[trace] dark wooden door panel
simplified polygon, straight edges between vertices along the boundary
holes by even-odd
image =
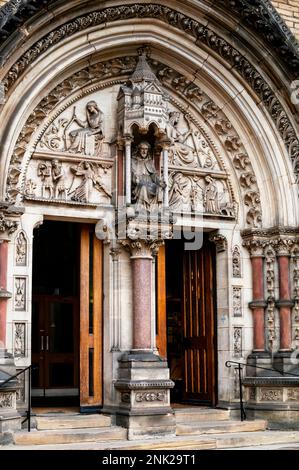
[[[183,257],[183,271],[184,275],[183,286],[183,339],[184,373],[183,400],[187,401],[191,400],[213,404],[215,403],[215,362],[214,339],[214,291],[213,268],[213,252],[210,244],[207,240],[203,247],[200,251],[185,251]]]

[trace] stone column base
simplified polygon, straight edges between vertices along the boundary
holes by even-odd
[[[8,379],[16,374],[16,370],[13,357],[5,351],[1,354],[0,363],[0,385],[4,383],[4,384],[0,390],[0,433],[3,434],[7,432],[12,432],[21,429],[21,417],[16,408],[17,379],[14,379],[6,383],[5,383]]]
[[[273,429],[299,429],[299,377],[247,377],[243,380],[246,404],[246,413],[248,417],[266,419],[268,422],[268,428]]]
[[[173,411],[170,406],[170,389],[175,385],[169,378],[169,370],[167,366],[167,362],[151,352],[131,351],[133,352],[125,354],[120,360],[119,371],[119,378],[115,384],[115,386],[119,393],[119,405],[116,415],[116,424],[120,425],[128,429],[128,439],[131,440],[143,438],[155,438],[161,436],[175,436],[175,420]]]

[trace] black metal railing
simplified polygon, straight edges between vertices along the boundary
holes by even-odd
[[[230,361],[230,360],[225,362],[225,366],[229,368],[231,368],[233,364],[234,365],[236,370],[238,370],[239,390],[240,412],[240,417],[241,421],[247,420],[246,419],[246,414],[244,406],[243,397],[243,390],[242,385],[243,387],[242,378],[242,373],[243,367],[252,367],[258,369],[275,372],[280,374],[281,375],[285,375],[293,377],[299,377],[299,375],[285,371],[281,371],[277,369],[264,367],[253,364],[248,364],[235,361]]]
[[[27,396],[28,404],[26,412],[26,417],[22,422],[22,424],[28,421],[28,425],[27,428],[29,433],[31,430],[31,382],[32,370],[38,367],[36,366],[29,365],[31,366],[27,367],[16,374],[12,376],[0,384],[0,389],[6,388],[5,385],[14,380],[19,376],[26,373],[26,371],[28,371],[28,375],[27,388],[28,392]]]

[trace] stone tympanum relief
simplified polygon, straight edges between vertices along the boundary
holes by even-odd
[[[111,200],[112,182],[112,173],[113,161],[110,156],[110,145],[104,135],[105,115],[101,110],[95,99],[79,99],[75,106],[71,106],[61,113],[48,127],[43,133],[30,162],[27,172],[27,178],[25,184],[24,195],[26,199],[51,202],[56,202],[72,204],[109,204]]]
[[[125,165],[127,146],[130,141],[130,174],[126,169],[126,189],[131,184],[129,202],[147,210],[154,205],[169,207],[174,212],[190,212],[203,214],[212,217],[236,218],[237,209],[227,171],[224,167],[220,151],[204,132],[196,118],[189,112],[182,109],[160,82],[164,71],[169,77],[169,72],[158,68],[158,77],[149,64],[151,60],[142,52],[130,77],[119,86],[117,82],[97,91],[95,86],[89,92],[81,90],[76,99],[72,98],[60,105],[60,111],[54,109],[39,133],[19,194],[28,200],[49,203],[98,205],[111,203],[113,181],[115,177],[114,156],[116,152],[116,143],[123,146],[123,159]],[[202,109],[205,119],[216,112],[210,102]],[[198,88],[190,90],[188,86],[190,100],[198,96]],[[219,119],[218,126],[227,129],[227,125]],[[137,139],[134,127],[139,129]]]

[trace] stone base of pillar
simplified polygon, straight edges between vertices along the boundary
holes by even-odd
[[[119,395],[119,405],[116,415],[116,424],[128,428],[128,440],[154,438],[161,436],[175,436],[175,417],[170,405],[170,390],[175,385],[169,378],[169,370],[166,362],[150,351],[139,351],[135,350],[125,354],[119,361],[119,377],[115,385]]]
[[[273,368],[277,370],[280,374],[289,373],[287,372],[292,373],[295,368],[297,369],[293,372],[299,375],[298,368],[298,360],[296,355],[295,360],[296,364],[297,362],[297,367],[294,363],[294,358],[290,355],[292,355],[292,351],[279,351],[273,355]]]
[[[1,384],[3,383],[11,377],[16,374],[16,370],[13,358],[10,354],[2,350],[0,353],[0,433],[3,434],[7,432],[12,432],[21,429],[21,417],[16,408],[17,380],[13,380],[5,384],[1,388]]]
[[[244,398],[246,401],[246,413],[248,418],[261,419],[266,419],[268,422],[268,428],[273,429],[294,429],[299,430],[299,377],[283,377],[246,377],[243,382],[244,386]]]
[[[254,351],[247,357],[246,376],[252,377],[277,375],[277,373],[271,372],[263,369],[273,368],[273,357],[269,352],[265,351]],[[258,368],[261,367],[261,369]]]

